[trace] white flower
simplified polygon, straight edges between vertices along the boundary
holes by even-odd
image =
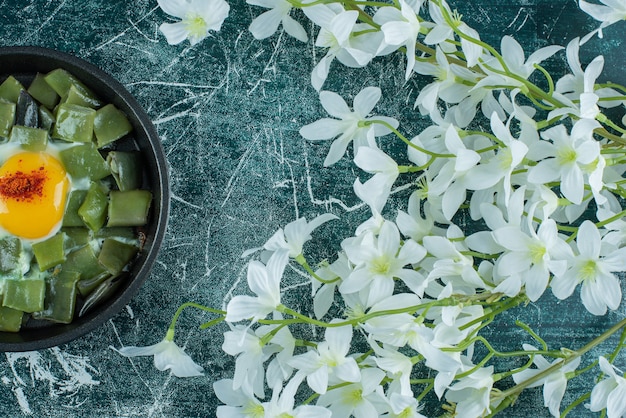
[[[498,117],[496,113],[491,115],[490,124],[492,131],[505,146],[499,149],[497,154],[484,163],[477,166],[466,176],[466,188],[473,190],[482,190],[494,186],[502,179],[503,184],[502,186],[505,196],[505,205],[508,205],[509,200],[512,188],[511,179],[512,173],[522,162],[528,151],[528,146],[520,140],[514,139],[510,133],[508,127],[503,124]]]
[[[195,45],[209,35],[209,31],[219,31],[224,21],[228,16],[230,7],[226,1],[222,0],[157,0],[160,7],[165,13],[183,20],[176,23],[164,23],[158,28],[166,37],[169,44],[174,45],[180,43],[189,38],[191,45]]]
[[[600,411],[606,408],[608,418],[618,418],[626,415],[626,379],[622,376],[618,375],[614,366],[608,362],[602,355],[599,359],[599,364],[602,371],[607,377],[595,385],[591,393],[589,409],[594,412]]]
[[[433,218],[427,213],[423,216],[420,210],[420,199],[417,191],[411,194],[408,204],[407,211],[398,210],[396,221],[397,226],[402,233],[417,242],[421,242],[424,237],[433,233],[435,227]]]
[[[309,222],[303,217],[286,225],[283,229],[279,229],[264,245],[265,249],[273,252],[283,250],[287,250],[290,258],[295,258],[302,254],[304,244],[312,238],[310,234],[317,228],[323,224],[331,220],[338,219],[335,215],[326,213],[318,216]]]
[[[371,339],[369,343],[376,355],[373,359],[376,365],[381,369],[387,372],[389,377],[394,380],[389,384],[398,386],[400,394],[406,396],[413,396],[413,392],[411,388],[410,377],[413,367],[411,359],[392,347],[380,347],[376,342]]]
[[[577,122],[572,129],[571,135],[567,134],[566,128],[562,125],[558,125],[543,132],[542,137],[547,140],[540,144],[549,156],[529,170],[528,182],[543,184],[558,180],[560,181],[560,188],[563,195],[574,204],[580,204],[583,200],[585,182],[584,173],[592,172],[604,168],[600,161],[604,159],[600,154],[600,144],[592,137],[592,132],[599,124],[593,120],[585,119]]]
[[[266,410],[262,404],[245,386],[236,390],[233,387],[233,383],[232,379],[223,379],[213,383],[214,392],[218,399],[226,404],[218,406],[216,413],[217,418],[231,418],[235,417],[242,418],[263,418]]]
[[[577,107],[573,102],[561,99],[566,102],[566,106],[551,111],[548,115],[548,120],[557,116],[571,114],[584,119],[595,119],[600,113],[598,105],[599,97],[595,91],[595,82],[601,73],[604,65],[604,57],[598,56],[588,65],[583,74],[582,79],[583,88],[579,95],[579,104]],[[560,98],[556,94],[555,97]]]
[[[592,92],[600,98],[619,97],[620,93],[611,88],[600,88],[596,90],[594,85],[595,79],[599,76],[602,65],[599,61],[604,59],[600,56],[596,57],[592,62],[594,65],[589,64],[584,72],[582,68],[579,56],[580,44],[581,42],[579,38],[575,38],[566,46],[566,58],[572,73],[565,75],[556,81],[555,90],[555,97],[561,99],[561,95],[570,100],[578,99],[580,95],[586,92]],[[600,100],[596,105],[608,108],[619,106],[623,102],[619,100]]]
[[[490,393],[494,382],[493,377],[493,366],[486,368],[479,368],[450,387],[446,394],[446,400],[456,403],[456,410],[465,418],[477,418],[490,414]],[[471,367],[465,366],[469,369]]]
[[[367,87],[360,91],[354,98],[354,111],[350,110],[343,98],[334,92],[324,91],[320,92],[320,101],[325,110],[336,119],[324,118],[302,127],[299,132],[305,139],[314,140],[325,140],[335,138],[324,162],[325,167],[331,165],[338,161],[344,154],[350,142],[354,141],[355,150],[362,146],[376,147],[375,137],[386,135],[391,132],[388,128],[380,124],[370,122],[377,120],[383,121],[396,128],[399,122],[394,119],[382,116],[367,117],[381,98],[381,90],[377,87]]]
[[[275,33],[281,21],[285,32],[297,39],[305,43],[308,39],[307,35],[301,24],[288,15],[293,8],[291,3],[285,0],[246,0],[247,3],[271,9],[256,17],[250,25],[249,30],[256,39],[264,39],[269,37]]]
[[[399,174],[399,169],[397,163],[390,157],[378,148],[360,147],[356,152],[354,159],[355,164],[360,168],[369,173],[374,174],[374,176],[368,180],[361,186],[371,194],[375,195],[373,199],[386,202],[391,191],[393,185]]]
[[[429,11],[434,24],[428,33],[424,41],[427,44],[436,44],[443,48],[445,48],[449,40],[454,40],[454,30],[445,19],[443,14],[442,9],[451,17],[453,23],[458,31],[476,40],[480,40],[478,32],[470,27],[461,20],[461,16],[457,12],[452,12],[449,6],[445,1],[441,1],[441,7],[433,2],[429,2]],[[467,63],[467,67],[472,67],[477,64],[483,50],[481,46],[464,38],[461,38],[461,46]]]
[[[263,364],[271,355],[265,352],[270,350],[265,350],[260,337],[251,332],[249,327],[240,326],[231,326],[231,330],[224,333],[224,341],[222,345],[222,350],[232,356],[236,356],[235,368],[233,380],[233,389],[236,390],[243,387],[260,398],[264,398],[264,386],[263,382],[265,374],[265,370]]]
[[[450,64],[447,57],[441,49],[437,46],[436,55],[436,63],[422,62],[416,62],[414,66],[415,72],[424,75],[430,75],[435,77],[435,81],[424,87],[420,92],[414,104],[414,108],[419,106],[421,114],[432,114],[437,111],[437,100],[441,99],[448,103],[458,103],[468,96],[471,88],[458,81],[461,80],[474,78],[474,74],[468,70],[454,64]]]
[[[513,38],[507,35],[502,38],[501,43],[501,55],[507,70],[511,73],[524,79],[528,79],[536,69],[534,65],[540,63],[564,48],[560,46],[550,46],[544,47],[534,52],[526,59],[522,46]],[[501,86],[521,87],[523,83],[509,76],[502,74],[505,70],[502,65],[495,57],[491,58],[480,64],[484,71],[489,75],[480,81],[474,88],[478,88],[486,86]]]
[[[406,49],[407,65],[405,73],[405,78],[407,81],[412,73],[415,62],[415,51],[417,39],[420,29],[420,23],[416,14],[418,10],[414,10],[411,6],[404,1],[400,0],[400,10],[395,7],[381,7],[376,13],[373,18],[376,23],[380,25],[383,33],[385,42],[379,49],[385,48],[385,44],[396,47],[404,45]]]
[[[315,43],[316,47],[328,48],[326,55],[320,60],[311,73],[311,82],[314,88],[319,91],[327,78],[330,66],[335,57],[345,65],[352,67],[361,67],[370,62],[374,55],[372,52],[366,51],[368,45],[354,42],[352,34],[360,26],[356,23],[358,16],[358,11],[354,10],[345,11],[342,6],[333,3],[328,5],[319,4],[302,9],[309,19],[321,27]],[[373,46],[377,48],[378,44]]]
[[[626,3],[621,0],[599,0],[605,6],[589,3],[583,0],[579,0],[579,7],[595,19],[602,22],[599,29],[599,36],[602,37],[602,29],[621,20],[626,20]]]
[[[347,356],[350,349],[350,345],[353,335],[352,327],[348,325],[339,327],[330,327],[325,330],[325,341],[318,343],[316,350],[311,350],[306,353],[300,355],[294,356],[290,363],[291,366],[297,369],[306,376],[307,382],[311,389],[320,394],[326,393],[329,384],[334,384],[342,382],[358,382],[361,378],[360,370],[354,358]]]
[[[260,262],[255,260],[251,261],[248,266],[247,279],[249,287],[258,296],[254,297],[245,295],[239,295],[230,300],[227,306],[226,322],[237,322],[246,319],[251,319],[257,321],[264,318],[276,309],[280,304],[280,283],[285,268],[288,262],[288,254],[286,250],[280,250],[273,253],[266,266]]]
[[[556,417],[560,417],[560,405],[566,389],[568,379],[566,374],[574,371],[580,363],[580,356],[565,365],[558,368],[553,372],[546,376],[541,378],[527,387],[535,387],[543,385],[544,406],[549,408],[551,414]],[[563,361],[563,359],[558,359],[550,364],[542,355],[534,355],[533,362],[537,367],[536,369],[526,369],[512,376],[516,384],[523,382],[542,372],[550,367]],[[527,351],[536,351],[536,348],[528,344],[524,344],[523,348]]]
[[[418,412],[417,412],[420,408],[417,399],[413,396],[404,396],[395,392],[390,395],[388,400],[391,411],[386,415],[382,416],[389,418],[427,418]]]
[[[117,352],[126,357],[145,356],[154,355],[154,364],[157,369],[162,371],[170,369],[173,374],[178,377],[186,377],[199,376],[203,375],[203,368],[197,364],[178,346],[173,341],[173,332],[168,331],[166,337],[160,342],[151,346],[143,347],[129,346],[120,348]]]
[[[521,275],[521,281],[525,286],[526,293],[531,301],[536,301],[543,293],[548,285],[549,276],[551,271],[555,276],[563,275],[567,267],[567,260],[572,252],[566,242],[559,237],[556,222],[550,218],[542,222],[536,232],[530,227],[530,234],[524,233],[519,227],[511,226],[500,228],[493,232],[496,242],[508,250],[498,261],[498,272],[506,276],[517,274]]]
[[[343,246],[350,261],[356,266],[354,270],[342,283],[339,288],[340,292],[345,293],[365,292],[368,307],[391,295],[395,286],[393,278],[399,278],[413,291],[419,296],[423,295],[426,282],[423,276],[411,268],[403,268],[408,265],[419,262],[425,255],[427,251],[413,240],[406,240],[401,247],[399,231],[393,222],[385,221],[377,238],[370,233],[364,234],[362,239]]]
[[[447,220],[451,220],[454,215],[460,206],[466,200],[466,186],[464,180],[467,175],[471,176],[472,170],[481,159],[480,155],[475,151],[466,148],[455,127],[451,125],[446,132],[445,139],[445,143],[448,153],[453,155],[453,158],[446,158],[447,162],[438,171],[436,177],[431,181],[429,191],[436,195],[443,195],[442,202],[442,211]]]
[[[551,283],[552,291],[557,298],[564,299],[570,296],[578,284],[582,282],[581,298],[588,311],[595,315],[605,315],[607,308],[614,310],[619,306],[622,294],[618,278],[612,273],[626,270],[626,247],[618,249],[610,245],[603,245],[600,234],[596,226],[591,221],[585,220],[579,228],[576,240],[576,245],[579,254],[575,257],[569,268],[563,275],[554,277]]]
[[[356,418],[367,418],[376,417],[387,410],[386,402],[382,392],[382,388],[379,384],[385,376],[385,372],[377,368],[366,368],[361,371],[362,377],[360,381],[333,389],[320,396],[316,404],[328,407],[333,413],[333,417],[348,417],[352,415]]]
[[[429,255],[433,256],[435,260],[431,271],[428,276],[429,281],[441,278],[449,278],[453,279],[459,277],[465,284],[473,286],[476,288],[484,288],[485,284],[474,268],[474,262],[472,257],[462,254],[449,239],[437,236],[428,236],[423,239],[424,246],[428,251]]]
[[[280,387],[275,387],[271,401],[264,404],[265,413],[264,417],[271,418],[331,418],[331,411],[321,406],[307,405],[300,405],[294,409],[295,397],[298,388],[302,381],[302,375],[295,375],[284,388]]]

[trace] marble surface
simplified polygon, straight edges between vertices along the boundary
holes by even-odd
[[[333,256],[342,237],[369,216],[369,210],[357,201],[351,187],[354,176],[362,175],[347,158],[330,170],[321,168],[329,144],[308,143],[297,134],[300,127],[325,115],[309,82],[309,73],[322,54],[310,41],[305,45],[281,32],[264,41],[255,40],[246,28],[262,10],[239,0],[230,0],[231,12],[221,32],[192,47],[187,43],[170,47],[157,29],[168,18],[153,0],[0,0],[0,45],[39,45],[69,52],[94,63],[121,81],[146,109],[161,136],[171,170],[172,208],[168,231],[154,271],[135,299],[106,325],[83,338],[57,348],[27,353],[7,353],[0,356],[0,416],[73,417],[181,417],[214,416],[218,401],[212,393],[212,381],[231,376],[235,363],[220,350],[225,325],[203,332],[196,327],[211,316],[191,310],[185,312],[179,322],[176,339],[206,371],[206,376],[180,380],[154,368],[150,358],[125,359],[109,347],[153,344],[161,340],[174,311],[182,303],[189,300],[220,308],[234,295],[245,291],[246,259],[240,258],[244,250],[262,245],[277,228],[301,216],[311,217],[329,211],[343,218],[321,230],[311,248],[319,259]],[[597,24],[577,9],[576,0],[508,0],[458,1],[452,2],[486,41],[497,44],[500,36],[510,34],[532,48],[554,43],[564,45],[571,37],[585,34]],[[493,338],[506,348],[506,341],[521,333],[511,325],[519,318],[534,325],[552,347],[578,347],[625,315],[624,306],[604,319],[583,313],[578,299],[559,304],[549,294],[526,310],[512,311],[490,328]],[[378,60],[363,70],[348,70],[336,64],[326,87],[350,99],[365,86],[379,85],[385,96],[376,110],[399,119],[407,137],[426,127],[410,107],[425,80],[414,79],[404,84],[404,59],[398,54]],[[624,24],[606,30],[606,42],[592,41],[582,54],[585,63],[601,52],[608,62],[604,80],[626,83],[623,72]],[[507,417],[549,416],[539,390],[524,394]],[[304,295],[309,291],[307,279],[292,270],[287,286]],[[590,385],[583,378],[572,381],[573,394],[565,397],[570,401]],[[563,57],[551,64],[557,73],[566,67]],[[578,408],[570,416],[588,416],[585,408]]]

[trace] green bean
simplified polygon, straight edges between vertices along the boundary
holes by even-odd
[[[6,280],[4,286],[4,296],[2,302],[3,306],[29,313],[43,310],[46,286],[44,278],[39,271],[35,271],[31,267],[31,270],[27,276],[16,280],[12,279]]]
[[[149,210],[152,198],[151,192],[146,190],[132,190],[130,191],[111,191],[109,195],[108,218],[107,226],[141,226],[146,224]]]
[[[88,178],[91,180],[99,180],[111,174],[106,162],[93,143],[87,143],[74,146],[64,150],[59,153],[62,162],[67,172],[75,179]]]
[[[136,246],[130,245],[111,238],[106,238],[103,243],[98,258],[99,263],[113,275],[118,275],[131,260],[136,256],[138,249]]]
[[[37,73],[35,77],[31,83],[27,91],[34,98],[40,103],[48,109],[52,109],[56,106],[59,101],[60,97],[56,92],[45,80],[44,75]]]
[[[59,233],[44,241],[39,242],[32,244],[33,253],[41,271],[44,271],[64,262],[66,258],[64,247],[64,243],[66,237],[64,233]]]
[[[9,137],[10,132],[15,120],[16,107],[15,103],[5,101],[2,99],[0,99],[0,137]]]
[[[52,136],[66,141],[73,142],[91,143],[93,139],[93,130],[96,111],[94,109],[74,104],[63,103],[58,106],[56,116],[56,120],[53,127]]]
[[[20,265],[20,259],[22,251],[22,244],[19,238],[11,236],[7,236],[0,239],[0,273],[7,274],[18,269]]]
[[[84,304],[79,312],[79,317],[83,316],[92,309],[101,303],[105,301],[112,295],[113,295],[121,284],[124,276],[120,276],[116,277],[112,277],[108,279],[99,285],[86,299]]]
[[[20,91],[25,90],[22,84],[16,79],[12,76],[9,76],[0,86],[0,98],[10,102],[16,103],[19,97]]]
[[[94,122],[94,133],[96,137],[98,148],[100,148],[113,142],[121,138],[131,132],[133,128],[123,112],[118,109],[112,104],[109,104],[97,110]]]
[[[62,270],[76,271],[81,273],[81,280],[87,278],[91,278],[105,272],[105,270],[98,262],[97,257],[91,245],[87,245],[78,249],[68,253],[66,260],[61,266]]]
[[[101,183],[91,182],[89,189],[82,204],[78,209],[78,214],[86,225],[93,231],[97,231],[105,224],[107,212],[107,207],[108,203],[107,199],[107,195]]]
[[[62,226],[67,227],[84,227],[85,225],[82,219],[78,214],[78,210],[84,201],[87,194],[87,190],[74,190],[71,191],[67,200],[66,205],[65,211],[62,222]]]
[[[32,152],[43,151],[46,149],[48,141],[48,131],[43,129],[16,125],[12,128],[9,140],[20,144],[22,148]]]
[[[23,312],[19,310],[13,309],[8,307],[0,306],[0,331],[11,332],[18,332],[20,329],[22,324]]]
[[[77,288],[80,293],[83,297],[87,297],[97,287],[106,280],[111,277],[110,273],[106,271],[92,277],[82,279],[77,282]]]
[[[46,291],[43,310],[33,313],[33,317],[37,319],[43,319],[59,323],[63,323],[67,324],[72,322],[74,315],[77,293],[76,285],[81,273],[71,271],[61,270],[57,275],[53,275],[48,278],[46,285]]]
[[[52,89],[54,89],[57,94],[62,97],[66,97],[71,87],[74,86],[82,92],[84,96],[88,97],[96,103],[97,103],[96,108],[101,106],[101,102],[94,93],[79,80],[77,78],[67,71],[59,68],[52,71],[43,77],[45,80]]]
[[[125,191],[137,189],[141,186],[142,181],[141,158],[140,154],[137,152],[112,151],[108,153],[106,160],[115,181],[120,191]]]

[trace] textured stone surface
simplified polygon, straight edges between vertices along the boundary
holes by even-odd
[[[346,158],[331,170],[321,168],[328,144],[308,144],[297,134],[300,127],[324,116],[315,91],[309,84],[309,73],[322,52],[280,33],[264,41],[256,41],[247,30],[249,23],[262,9],[231,0],[231,14],[222,31],[191,48],[188,43],[170,47],[156,28],[168,18],[152,0],[119,1],[73,0],[0,0],[0,45],[40,45],[72,53],[95,64],[114,76],[130,90],[151,116],[162,139],[171,169],[172,209],[167,235],[152,276],[129,306],[100,329],[79,340],[54,349],[0,356],[0,416],[103,417],[123,416],[154,417],[213,416],[218,402],[212,393],[212,381],[231,376],[234,362],[220,351],[224,326],[201,332],[196,326],[211,316],[189,310],[180,320],[176,339],[207,372],[205,377],[178,379],[155,369],[150,358],[125,359],[112,351],[109,346],[149,345],[160,341],[178,304],[191,300],[217,307],[224,306],[231,296],[245,291],[246,260],[240,257],[244,250],[261,245],[276,229],[302,215],[309,218],[329,210],[343,219],[323,228],[312,246],[316,259],[331,258],[338,249],[338,242],[370,214],[353,195],[351,184],[355,175],[365,176]],[[586,34],[596,23],[577,9],[575,0],[509,0],[457,1],[453,3],[483,38],[497,46],[502,35],[513,35],[530,49],[552,43],[565,44],[571,37]],[[553,347],[579,347],[625,314],[624,308],[601,319],[585,314],[577,297],[559,304],[549,295],[526,309],[512,312],[492,326],[489,331],[501,350],[520,349],[507,345],[510,340],[520,341],[522,332],[512,325],[517,318],[533,325]],[[376,112],[398,117],[407,136],[416,134],[427,125],[411,109],[418,91],[428,80],[413,79],[404,84],[404,59],[398,54],[378,60],[363,70],[348,70],[335,63],[326,88],[340,92],[348,101],[365,86],[380,85],[384,96]],[[584,63],[600,52],[606,55],[607,66],[605,78],[626,84],[623,68],[624,24],[606,30],[607,41],[593,40],[583,52]],[[507,417],[548,416],[539,389],[523,395]],[[288,285],[308,293],[306,278],[291,273]],[[591,386],[580,378],[571,382],[576,394]],[[557,73],[566,67],[562,55],[550,64]],[[570,416],[588,416],[582,407]],[[393,217],[394,206],[386,208]]]

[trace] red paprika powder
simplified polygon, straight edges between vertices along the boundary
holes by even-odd
[[[43,166],[36,170],[32,170],[29,174],[21,171],[16,171],[6,176],[0,178],[0,195],[4,198],[14,199],[18,201],[26,201],[31,200],[36,197],[41,197],[43,194],[43,188],[46,178],[45,168]]]

